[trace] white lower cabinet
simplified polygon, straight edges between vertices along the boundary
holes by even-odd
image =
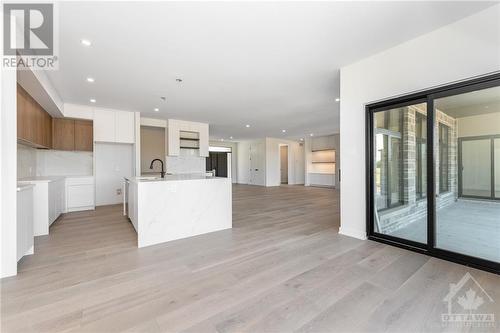
[[[61,214],[65,212],[65,189],[64,178],[56,180],[49,182],[48,187],[49,214],[49,225],[51,225]]]
[[[69,212],[87,210],[91,210],[95,209],[95,186],[93,177],[78,177],[72,178],[68,177],[66,180],[66,211]]]
[[[18,187],[17,194],[17,261],[19,261],[23,256],[33,254],[34,252],[34,218],[33,185],[27,185]]]
[[[33,190],[33,220],[34,236],[49,235],[49,226],[58,218],[60,214],[65,212],[65,177],[34,177],[30,179],[25,179],[17,182],[21,185],[30,184],[34,185]]]
[[[311,186],[334,187],[335,187],[335,174],[317,173],[309,173],[309,182]]]

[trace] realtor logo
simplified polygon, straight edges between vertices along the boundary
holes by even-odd
[[[55,10],[55,5],[52,3],[3,3],[3,55],[2,64],[4,68],[27,69],[55,69],[57,61],[56,50],[56,44],[57,40],[55,34],[57,32]]]
[[[449,292],[443,300],[447,305],[447,313],[441,315],[442,319],[442,324],[445,326],[491,327],[495,327],[495,316],[492,310],[494,301],[468,271],[456,285],[451,282]]]

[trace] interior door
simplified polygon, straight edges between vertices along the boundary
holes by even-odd
[[[261,142],[255,143],[250,146],[250,172],[249,183],[256,185],[265,185],[264,164],[264,144]]]
[[[288,184],[288,146],[280,146],[280,168],[281,180],[281,184]]]

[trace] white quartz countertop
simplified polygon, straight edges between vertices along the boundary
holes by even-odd
[[[27,177],[18,179],[18,182],[51,182],[63,179],[65,179],[65,177],[63,176],[35,176],[33,177]]]
[[[34,185],[32,184],[18,184],[17,189],[18,192],[26,190],[34,187]]]
[[[166,174],[164,178],[153,176],[129,177],[124,178],[132,182],[162,182],[175,181],[198,180],[205,180],[224,179],[228,179],[223,177],[218,177],[208,176],[204,174],[176,174],[170,175]]]
[[[93,176],[91,175],[71,175],[69,176],[39,176],[27,177],[18,179],[18,182],[28,183],[29,182],[33,183],[34,182],[51,182],[64,179],[71,178],[93,178]]]

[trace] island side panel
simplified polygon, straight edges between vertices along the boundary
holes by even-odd
[[[138,247],[142,247],[216,231],[232,228],[232,210],[231,183],[229,179],[222,178],[170,181],[144,182],[138,184],[137,212],[138,216]]]

